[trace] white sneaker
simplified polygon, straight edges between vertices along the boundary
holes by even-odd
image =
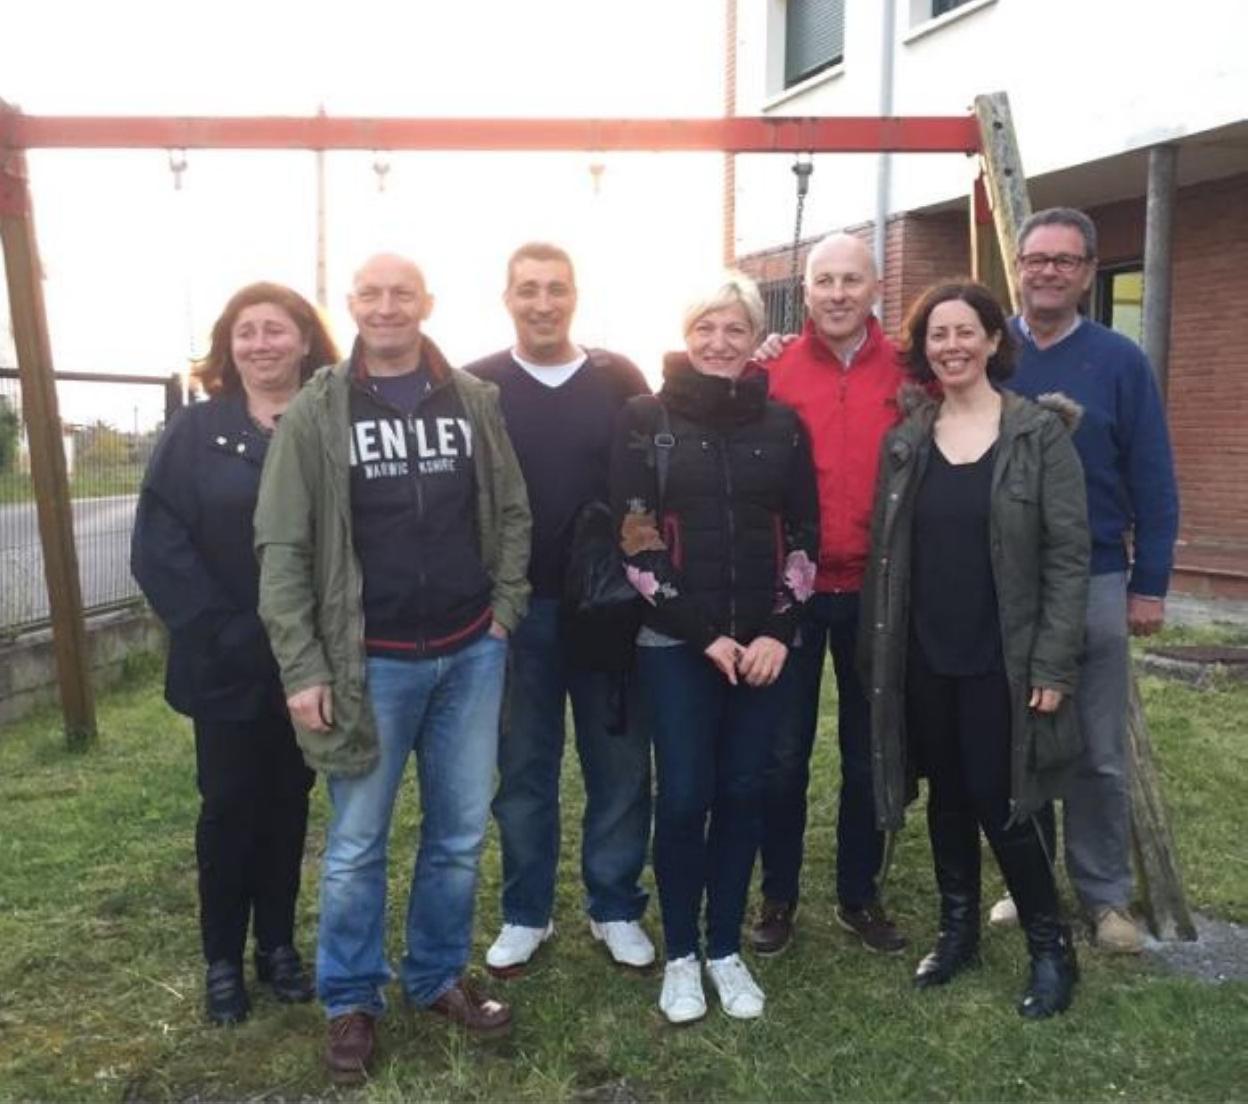
[[[753,1019],[762,1015],[765,1003],[765,995],[754,980],[748,969],[736,953],[719,959],[707,960],[707,969],[721,1002],[724,1012],[731,1017],[741,1019]]]
[[[539,947],[554,934],[553,922],[549,922],[545,927],[530,927],[505,923],[496,939],[487,951],[486,958],[487,969],[497,976],[507,976],[518,972],[533,956]]]
[[[589,924],[591,933],[595,939],[605,944],[614,961],[619,964],[637,968],[649,966],[655,959],[655,948],[638,921],[612,921],[599,923],[591,919]]]
[[[992,906],[989,915],[989,924],[994,927],[1011,927],[1018,925],[1018,915],[1016,906],[1011,896],[1006,894]]]
[[[666,963],[659,1007],[670,1023],[677,1024],[688,1023],[705,1017],[707,1009],[701,978],[701,966],[696,956],[692,955]]]

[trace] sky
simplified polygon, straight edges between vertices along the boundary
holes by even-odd
[[[275,0],[98,4],[65,0],[5,0],[0,55],[0,98],[31,114],[310,115],[322,104],[331,116],[716,116],[722,109],[724,0],[481,0],[452,4],[431,0],[381,0],[353,5]],[[328,273],[331,324],[341,345],[353,332],[343,304],[353,269],[380,248],[408,253],[421,264],[438,302],[426,330],[458,364],[508,345],[512,332],[501,302],[507,254],[526,239],[552,240],[568,248],[577,263],[580,305],[573,338],[628,354],[654,380],[662,351],[679,344],[681,307],[720,270],[722,158],[714,154],[490,154],[400,153],[384,155],[384,191],[370,151],[327,155]],[[312,152],[191,152],[177,189],[166,151],[32,151],[29,160],[55,367],[168,375],[205,351],[211,323],[232,291],[255,279],[278,279],[312,298],[315,291],[315,166]],[[87,385],[61,388],[62,417],[72,422],[104,417],[124,428],[145,428],[160,415],[157,391]]]

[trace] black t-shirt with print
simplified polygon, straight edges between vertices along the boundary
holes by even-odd
[[[364,582],[365,644],[369,655],[420,659],[454,652],[479,637],[490,625],[491,580],[482,565],[477,524],[473,431],[451,381],[436,383],[423,368],[398,377],[370,377],[354,374],[350,400],[350,488],[354,547],[361,564]]]

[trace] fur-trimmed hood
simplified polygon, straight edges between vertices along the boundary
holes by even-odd
[[[1083,408],[1078,402],[1061,392],[1042,393],[1033,401],[1006,390],[1002,392],[1004,400],[1002,419],[1026,415],[1028,408],[1039,408],[1057,415],[1071,434],[1075,433],[1083,414]],[[911,380],[903,384],[899,390],[897,398],[898,407],[905,419],[920,414],[934,417],[942,400],[938,387],[934,384],[926,385]]]

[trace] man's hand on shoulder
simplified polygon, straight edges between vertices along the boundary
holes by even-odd
[[[1129,593],[1127,614],[1130,634],[1134,636],[1149,636],[1159,631],[1164,626],[1165,612],[1165,603],[1163,598]]]
[[[779,356],[787,346],[797,339],[798,334],[787,334],[769,333],[758,347],[753,355],[755,360],[771,360]]]

